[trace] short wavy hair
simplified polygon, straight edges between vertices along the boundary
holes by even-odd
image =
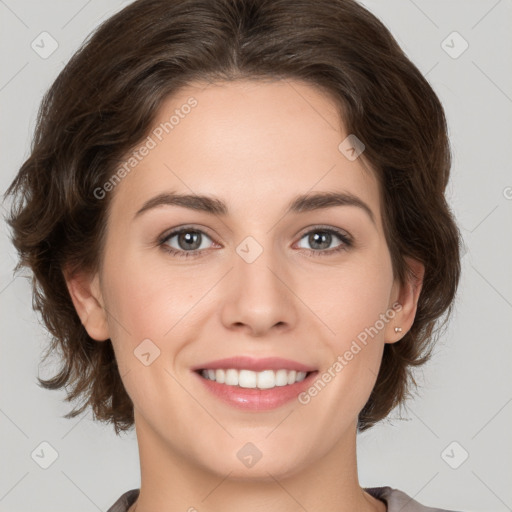
[[[117,434],[134,426],[133,404],[124,387],[110,340],[101,343],[90,338],[73,307],[62,269],[97,271],[101,264],[110,196],[98,199],[93,191],[106,182],[121,161],[147,134],[163,101],[184,86],[196,81],[214,82],[247,79],[300,80],[330,95],[339,109],[341,124],[365,144],[363,157],[378,180],[382,201],[382,217],[395,277],[404,282],[410,269],[405,257],[415,258],[426,267],[414,324],[399,342],[385,345],[380,370],[373,390],[358,418],[358,430],[362,432],[387,416],[392,409],[403,404],[417,385],[412,369],[427,362],[453,307],[460,274],[460,234],[444,195],[451,167],[451,153],[444,110],[432,87],[401,49],[385,25],[354,0],[137,0],[101,24],[87,39],[58,76],[41,101],[30,157],[24,162],[5,194],[14,196],[8,221],[12,230],[11,239],[20,256],[16,270],[26,265],[32,272],[32,302],[52,336],[45,358],[58,349],[62,366],[52,379],[38,379],[41,386],[50,389],[66,388],[68,402],[81,398],[83,403],[64,416],[70,419],[91,406],[95,419],[113,424]]]

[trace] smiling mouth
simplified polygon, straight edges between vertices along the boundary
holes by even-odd
[[[271,389],[277,387],[285,387],[302,381],[314,372],[306,372],[287,369],[255,371],[244,369],[225,368],[227,369],[198,369],[196,371],[202,378],[229,386],[250,389]]]

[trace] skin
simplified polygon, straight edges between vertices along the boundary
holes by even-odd
[[[141,489],[136,512],[192,510],[234,512],[318,510],[337,512],[386,510],[385,504],[364,492],[358,482],[356,452],[356,421],[373,388],[385,343],[397,343],[413,324],[423,273],[421,263],[407,260],[419,278],[401,285],[394,279],[389,250],[383,233],[379,187],[362,156],[351,162],[337,147],[347,136],[331,98],[304,82],[236,82],[189,85],[164,103],[153,126],[157,127],[193,96],[199,104],[113,189],[101,272],[66,277],[75,308],[90,336],[99,342],[111,339],[126,390],[134,403],[136,431],[141,463]],[[294,400],[272,411],[252,412],[238,410],[213,397],[191,371],[191,367],[211,360],[238,355],[285,357],[326,371],[347,350],[360,332],[371,326],[398,301],[403,307],[307,406]],[[164,191],[213,195],[226,202],[230,214],[221,216],[173,205],[162,205],[133,219],[143,202]],[[322,191],[349,192],[364,201],[374,214],[375,222],[358,206],[337,206],[306,212],[284,214],[285,207],[296,195]],[[201,254],[185,258],[169,255],[156,241],[177,226],[189,225],[202,231]],[[324,247],[313,246],[308,235],[317,225],[341,229],[352,237],[354,245],[336,253],[328,252],[344,243],[334,233]],[[160,355],[147,367],[133,354],[138,345],[148,337],[160,349]],[[235,250],[250,235],[264,248],[260,256],[248,264]],[[257,446],[263,457],[250,469],[240,462],[236,454],[248,441]],[[185,252],[176,235],[166,245]]]

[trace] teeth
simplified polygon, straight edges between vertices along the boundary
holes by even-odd
[[[216,370],[210,369],[201,370],[201,374],[204,378],[228,385],[246,388],[270,389],[279,386],[290,385],[303,380],[306,376],[306,372],[298,372],[294,370],[289,371],[285,369],[281,369],[276,371],[270,370],[266,370],[259,372],[244,369],[240,370],[234,369],[220,369]]]
[[[238,371],[234,369],[227,369],[225,373],[225,384],[229,385],[236,386],[239,384]]]
[[[286,370],[282,369],[283,370],[278,370],[275,374],[275,382],[276,386],[283,386],[288,384],[288,373],[290,373]]]
[[[255,373],[257,372],[250,372],[255,374],[255,380],[257,380],[257,386],[251,386],[253,387],[257,387],[260,389],[270,389],[276,386],[276,379],[275,372],[271,370],[266,370],[261,372]],[[240,373],[240,386],[245,387],[242,380],[242,376],[245,370],[241,370]]]
[[[287,379],[288,377],[288,384],[292,384],[295,380],[297,376],[297,375],[296,371],[290,371],[288,374]]]

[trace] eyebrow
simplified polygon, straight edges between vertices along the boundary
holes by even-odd
[[[285,214],[292,213],[300,213],[313,211],[338,206],[354,206],[359,208],[366,212],[373,224],[375,224],[375,217],[370,207],[362,200],[358,197],[348,192],[320,192],[318,193],[301,195],[294,198],[288,205]],[[173,192],[166,192],[153,197],[146,201],[136,213],[134,219],[138,217],[145,212],[157,207],[164,205],[171,205],[183,207],[204,212],[215,215],[224,216],[228,215],[229,211],[227,206],[224,202],[217,198],[212,196],[191,194],[180,194]]]

